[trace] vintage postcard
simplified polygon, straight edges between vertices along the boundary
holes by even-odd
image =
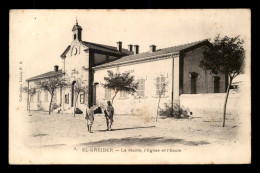
[[[251,25],[251,11],[247,9],[217,9],[171,10],[10,10],[9,19],[9,70],[9,164],[226,164],[251,163]]]

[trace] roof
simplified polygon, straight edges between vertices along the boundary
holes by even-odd
[[[62,70],[57,71],[59,72],[51,71],[47,72],[40,75],[35,76],[28,79],[25,81],[30,81],[40,79],[52,77],[64,74],[62,72]]]
[[[175,54],[174,53],[178,54],[182,51],[198,46],[202,44],[209,43],[208,39],[204,39],[204,40],[199,41],[186,44],[170,47],[169,48],[159,49],[154,52],[146,52],[138,54],[133,55],[125,56],[117,60],[107,63],[94,67],[95,69],[100,68],[108,66],[113,66],[121,64],[124,64],[130,62],[135,62],[145,58],[145,59],[149,59],[153,57],[162,55],[171,53]]]
[[[81,41],[79,42],[86,46],[92,49],[103,51],[117,54],[122,55],[129,55],[133,54],[133,52],[126,49],[122,48],[122,52],[119,52],[117,49],[117,47],[110,46],[96,43],[83,41]]]
[[[81,29],[82,31],[82,27],[77,24],[79,23],[76,23],[76,26],[75,24],[72,30],[73,31],[78,30],[76,29]]]
[[[105,45],[100,44],[91,42],[81,41],[80,42],[80,43],[90,48],[91,49],[92,49],[96,50],[110,53],[123,56],[128,55],[132,55],[133,53],[133,52],[126,49],[122,48],[122,52],[119,52],[116,47]],[[63,58],[65,58],[67,53],[71,48],[70,44],[65,50],[60,57]]]
[[[71,46],[69,45],[65,50],[60,57],[63,58],[65,58],[68,51],[70,50]]]

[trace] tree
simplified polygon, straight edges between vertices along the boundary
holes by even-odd
[[[209,70],[211,74],[215,74],[221,73],[227,75],[228,75],[229,81],[228,86],[226,90],[226,95],[224,105],[223,115],[222,126],[223,127],[225,126],[226,108],[227,103],[231,84],[232,84],[233,79],[237,76],[242,72],[244,67],[245,51],[243,47],[244,40],[240,39],[240,36],[232,37],[231,38],[226,36],[222,38],[221,39],[219,35],[215,37],[214,41],[209,48],[204,51],[204,59],[200,62],[200,66],[205,70]]]
[[[35,87],[30,88],[30,89],[27,87],[23,87],[23,92],[27,93],[29,97],[28,100],[28,102],[27,107],[28,105],[27,109],[30,114],[30,108],[31,98],[34,97],[32,96],[36,94],[37,90]]]
[[[159,112],[160,104],[161,97],[166,91],[166,89],[168,85],[167,83],[163,83],[162,85],[158,84],[156,84],[156,87],[159,89],[158,96],[159,97],[157,110],[156,121],[157,122]]]
[[[118,72],[114,73],[113,72],[108,70],[108,77],[104,77],[105,82],[106,82],[103,86],[108,89],[113,90],[115,94],[112,98],[112,105],[114,100],[118,92],[125,92],[128,94],[133,94],[135,93],[137,88],[138,88],[138,83],[136,82],[134,82],[134,76],[130,76],[130,73],[127,72],[123,73]]]
[[[75,84],[74,85],[75,101],[74,107],[74,111],[73,114],[75,118],[76,105],[78,98],[79,94],[83,92],[84,94],[87,93],[88,87],[84,85],[84,83],[80,77],[79,79],[77,79]]]
[[[50,93],[51,97],[51,98],[49,106],[49,115],[51,114],[51,110],[53,97],[55,90],[59,88],[68,86],[68,83],[66,81],[63,77],[64,76],[56,76],[43,80],[36,82],[37,87],[40,89],[46,90]]]

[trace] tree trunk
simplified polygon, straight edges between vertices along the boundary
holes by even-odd
[[[75,116],[76,105],[79,93],[77,93],[75,100],[74,109],[74,113],[73,111],[74,118]]]
[[[112,103],[111,104],[113,105],[114,98],[115,98],[118,92],[116,92],[112,99]]]
[[[29,97],[28,110],[30,114],[30,109],[31,97]]]
[[[49,116],[51,113],[51,108],[53,96],[53,92],[51,95],[51,99],[49,107]]]
[[[226,126],[225,125],[226,112],[226,108],[229,94],[230,88],[232,81],[232,80],[231,78],[227,89],[226,94],[224,105],[224,110],[222,123],[222,127]]]
[[[157,120],[159,112],[159,108],[161,97],[160,95],[159,97],[158,105],[157,110],[156,121],[157,123]]]

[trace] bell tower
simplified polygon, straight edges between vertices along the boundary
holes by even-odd
[[[76,18],[76,23],[73,28],[72,30],[73,40],[74,41],[81,41],[82,33],[82,27],[78,25],[78,22]]]

